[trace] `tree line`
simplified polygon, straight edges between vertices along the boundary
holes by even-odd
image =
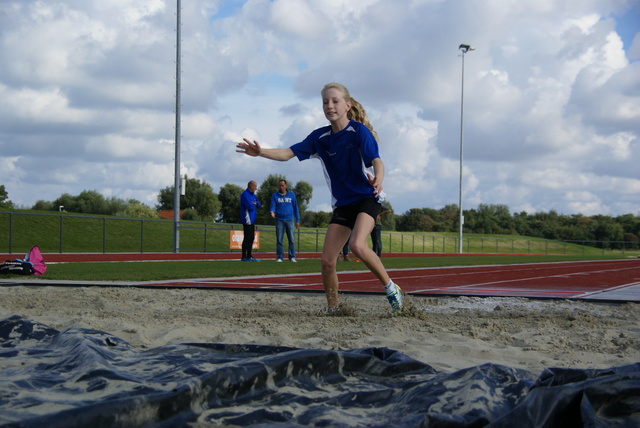
[[[464,223],[463,230],[465,234],[500,235],[518,235],[557,240],[578,241],[625,241],[640,245],[640,217],[630,214],[613,217],[604,215],[585,216],[581,214],[563,215],[554,211],[533,213],[521,212],[512,214],[507,205],[495,204],[480,204],[477,208],[464,210]],[[32,210],[58,211],[150,219],[158,218],[158,212],[162,210],[173,210],[173,185],[160,190],[157,198],[158,204],[152,208],[134,199],[125,200],[114,197],[106,198],[95,190],[86,190],[75,196],[65,193],[53,201],[36,201]],[[199,179],[186,178],[185,193],[180,199],[180,206],[183,211],[181,219],[233,223],[239,223],[240,196],[247,186],[226,183],[216,195],[211,185]],[[459,231],[458,206],[452,203],[440,209],[424,208],[412,208],[402,214],[394,214],[392,205],[385,202],[392,212],[382,216],[383,230],[390,231],[453,233]],[[326,227],[332,213],[308,211],[308,206],[312,197],[313,187],[305,181],[294,183],[287,180],[290,190],[296,193],[303,227]],[[273,173],[260,183],[256,194],[262,205],[255,223],[267,225],[274,224],[269,212],[271,195],[278,190],[278,182],[287,177]],[[0,208],[7,209],[14,208],[3,185],[0,185]]]
[[[640,217],[629,214],[614,217],[603,215],[586,216],[581,214],[563,215],[553,210],[546,212],[528,213],[524,211],[511,214],[507,205],[480,204],[477,209],[464,210],[464,221],[463,232],[486,235],[517,235],[556,240],[577,241],[625,241],[635,243],[636,247],[640,241]],[[398,231],[455,232],[459,230],[458,205],[452,204],[438,210],[427,208],[413,208],[397,218],[396,223]]]

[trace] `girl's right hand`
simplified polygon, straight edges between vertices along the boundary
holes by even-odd
[[[244,137],[243,142],[238,143],[236,146],[237,149],[236,152],[246,154],[250,156],[256,157],[261,154],[261,148],[259,143],[255,140],[252,142]]]

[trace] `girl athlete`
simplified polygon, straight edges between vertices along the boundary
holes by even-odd
[[[380,201],[384,199],[383,185],[384,166],[378,152],[377,135],[368,120],[364,109],[361,104],[351,97],[346,87],[337,83],[328,83],[321,91],[324,114],[331,124],[315,130],[302,141],[287,148],[270,149],[262,148],[258,142],[245,139],[236,146],[237,152],[279,161],[287,161],[295,156],[301,161],[314,157],[321,160],[332,196],[334,210],[325,238],[321,260],[323,284],[328,304],[327,314],[339,313],[338,290],[338,278],[336,268],[337,258],[347,240],[354,255],[362,261],[383,285],[394,315],[401,314],[403,307],[403,297],[401,289],[390,278],[379,257],[368,245],[367,239],[374,227],[376,217],[381,211]]]

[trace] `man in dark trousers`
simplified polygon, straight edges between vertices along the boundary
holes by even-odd
[[[375,253],[380,257],[382,253],[382,248],[381,231],[382,227],[381,216],[391,211],[386,205],[382,204],[382,211],[377,215],[374,228],[371,233],[372,244],[372,248]]]
[[[247,189],[241,194],[240,205],[240,219],[243,226],[244,237],[242,244],[242,256],[241,261],[259,262],[260,261],[252,257],[252,249],[254,241],[255,227],[255,222],[257,215],[257,209],[261,207],[261,204],[256,195],[255,192],[258,187],[256,181],[250,181],[247,186]]]

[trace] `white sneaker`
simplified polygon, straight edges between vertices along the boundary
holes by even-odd
[[[277,261],[275,262],[283,262],[283,259],[279,258],[275,260]]]
[[[400,315],[403,310],[403,299],[404,301],[403,293],[399,286],[395,283],[395,290],[388,294],[386,296],[392,308],[392,315]]]
[[[294,258],[292,258],[291,257],[290,262],[296,263],[298,261]]]

